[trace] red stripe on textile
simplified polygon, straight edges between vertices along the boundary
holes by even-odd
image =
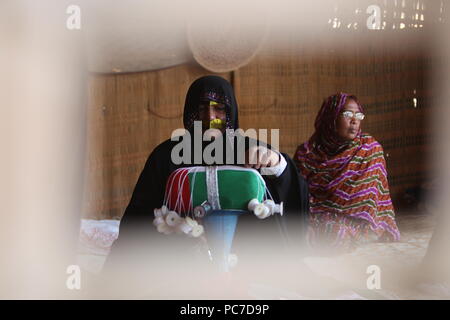
[[[191,199],[190,184],[188,175],[190,170],[182,168],[175,171],[170,175],[166,185],[166,195],[168,200],[168,205],[169,209],[175,211],[180,214],[185,214],[189,212],[190,208],[190,201]]]

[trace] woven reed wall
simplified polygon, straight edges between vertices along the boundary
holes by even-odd
[[[231,74],[221,74],[233,82],[240,108],[241,128],[280,128],[280,149],[292,156],[297,146],[309,138],[312,133],[314,119],[323,99],[334,92],[345,91],[357,95],[365,108],[367,116],[363,123],[364,131],[371,133],[383,144],[386,153],[392,196],[397,202],[405,188],[422,182],[428,172],[427,163],[429,135],[425,119],[430,107],[430,92],[426,85],[431,66],[430,59],[419,52],[408,54],[390,49],[375,49],[370,47],[362,53],[359,49],[343,56],[327,49],[318,49],[313,52],[297,49],[281,54],[270,50],[261,52],[250,64]],[[173,129],[182,127],[182,115],[185,95],[192,80],[210,73],[197,66],[184,65],[163,70],[139,73],[110,75],[91,75],[89,88],[88,151],[84,216],[97,219],[120,218],[129,200],[139,174],[149,154],[156,145],[169,137]],[[414,108],[413,97],[417,99],[417,104]]]

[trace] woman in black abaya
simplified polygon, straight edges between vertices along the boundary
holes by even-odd
[[[196,245],[196,239],[181,238],[177,236],[169,236],[158,233],[152,223],[154,217],[153,213],[155,208],[161,208],[164,198],[166,183],[170,174],[180,167],[199,166],[191,161],[190,164],[174,164],[171,157],[172,149],[180,142],[167,140],[155,148],[149,157],[138,180],[130,201],[121,221],[118,240],[114,243],[108,265],[114,264],[118,261],[131,258],[133,252],[137,255],[143,254],[142,248],[153,256],[154,260],[158,260],[158,253],[164,252],[168,256],[176,256],[176,259],[187,259],[192,252],[191,248]],[[259,220],[252,214],[244,214],[240,216],[235,238],[233,244],[233,251],[237,251],[240,261],[244,261],[239,253],[239,246],[242,242],[242,252],[247,252],[253,250],[249,245],[245,245],[244,235],[251,231],[263,230],[264,234],[261,238],[275,247],[284,248],[298,248],[302,243],[306,229],[308,206],[308,194],[307,185],[298,174],[295,166],[288,155],[269,150],[269,157],[260,160],[253,166],[256,170],[266,166],[271,175],[262,175],[275,203],[284,202],[284,216],[277,215],[264,220]],[[222,133],[226,136],[225,129],[239,129],[238,108],[232,87],[229,82],[219,76],[207,76],[198,79],[192,83],[187,93],[184,110],[184,126],[193,138],[194,121],[202,121],[203,130],[208,129],[212,120],[219,119],[225,124],[222,128]],[[247,159],[252,157],[252,152],[246,139]],[[234,150],[232,158],[238,160]],[[140,246],[141,250],[135,251],[136,246]],[[206,147],[208,143],[203,143],[202,148]],[[195,152],[191,151],[192,161]],[[224,147],[225,155],[228,149]],[[224,140],[230,144],[229,139]]]

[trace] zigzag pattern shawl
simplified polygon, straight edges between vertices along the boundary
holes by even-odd
[[[382,147],[374,138],[368,135],[361,135],[353,146],[338,155],[326,160],[320,158],[311,151],[311,146],[308,142],[298,148],[296,155],[296,161],[298,168],[309,184],[311,221],[314,228],[320,232],[328,231],[337,234],[340,241],[347,237],[359,238],[364,237],[369,237],[369,230],[373,231],[379,240],[399,240],[400,236],[395,220],[394,208],[390,197],[384,155]],[[350,217],[355,219],[345,219]]]

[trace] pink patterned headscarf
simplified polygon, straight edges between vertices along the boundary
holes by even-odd
[[[344,93],[337,93],[325,99],[317,116],[315,122],[315,132],[311,138],[310,141],[315,143],[319,149],[329,155],[333,155],[338,153],[353,143],[351,141],[343,141],[337,134],[336,124],[338,117],[349,98],[350,99],[355,101],[358,105],[361,112],[363,112],[363,109],[355,96]],[[361,133],[361,130],[358,134],[358,137]]]

